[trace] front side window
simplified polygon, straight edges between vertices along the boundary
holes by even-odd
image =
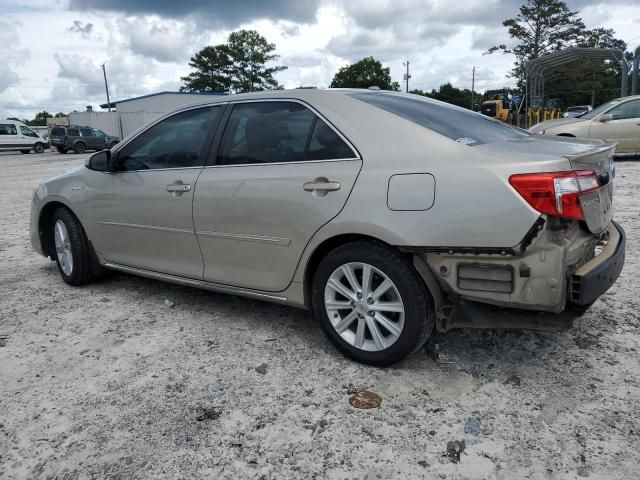
[[[80,129],[80,132],[83,137],[89,137],[93,136],[92,129],[86,128],[84,129]]]
[[[203,165],[203,158],[202,151],[211,128],[221,115],[222,106],[200,108],[184,111],[173,115],[165,119],[143,132],[118,151],[117,169],[121,171],[193,167]]]
[[[608,112],[613,116],[613,120],[629,119],[640,118],[640,100],[635,100],[631,101],[628,101],[617,106],[612,109]]]
[[[30,129],[30,128],[21,125],[20,127],[20,131],[22,135],[26,136],[33,137],[37,138],[38,137],[37,133]]]
[[[17,130],[14,124],[0,124],[0,135],[17,135]]]
[[[613,100],[597,107],[592,110],[581,115],[579,118],[586,119],[592,119],[611,108],[619,103],[619,100]]]
[[[357,157],[337,133],[305,106],[295,102],[275,101],[244,103],[235,105],[226,126],[217,160],[217,165],[233,165],[298,162],[313,160],[348,159]]]
[[[93,129],[93,135],[97,137],[106,137],[106,134],[100,130],[98,129]]]
[[[414,95],[415,98],[395,94],[379,93],[354,93],[349,95],[354,98],[406,119],[458,142],[471,146],[504,141],[519,140],[528,137],[529,133],[523,130],[505,123],[457,106]]]

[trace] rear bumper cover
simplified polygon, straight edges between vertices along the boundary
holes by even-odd
[[[621,272],[624,265],[626,238],[623,228],[615,222],[611,222],[609,229],[609,241],[600,254],[581,267],[571,276],[569,301],[575,305],[584,306],[593,302],[613,285]]]

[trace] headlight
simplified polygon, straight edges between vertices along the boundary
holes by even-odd
[[[33,188],[32,193],[32,198],[34,201],[36,197],[39,189],[40,187],[40,185],[37,185],[39,186]]]

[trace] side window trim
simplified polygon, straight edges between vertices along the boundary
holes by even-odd
[[[362,158],[359,152],[353,144],[329,121],[312,106],[301,100],[293,98],[265,98],[261,99],[257,99],[229,101],[227,110],[221,118],[214,142],[214,147],[211,151],[204,168],[229,168],[254,166],[285,165],[308,163],[348,161],[361,160]],[[221,145],[223,135],[228,123],[229,118],[235,105],[249,103],[261,103],[263,102],[291,102],[300,104],[311,111],[315,116],[307,139],[307,143],[305,149],[305,160],[292,162],[277,162],[257,164],[253,163],[229,165],[222,165],[217,163],[217,159]],[[326,123],[350,149],[354,156],[347,158],[319,160],[306,160],[309,145],[318,119]]]
[[[128,139],[125,143],[121,142],[117,144],[117,148],[112,155],[112,161],[114,165],[117,165],[120,153],[129,143],[157,125],[163,121],[175,115],[189,111],[204,108],[215,108],[219,107],[223,110],[216,123],[211,125],[200,152],[200,156],[202,160],[200,165],[187,167],[171,167],[154,169],[132,170],[117,171],[118,174],[135,172],[139,173],[146,172],[154,172],[172,170],[201,169],[206,166],[208,157],[207,152],[210,152],[215,136],[217,135],[223,120],[227,114],[229,102],[221,102],[223,103],[205,104],[194,105],[177,111],[173,111],[161,116],[141,130],[134,136]]]

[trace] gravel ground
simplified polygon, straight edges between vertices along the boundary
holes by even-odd
[[[41,155],[0,154],[0,426],[0,479],[174,479],[189,478],[340,479],[387,478],[506,479],[640,478],[640,383],[639,334],[640,162],[618,163],[616,216],[628,233],[627,260],[620,280],[568,331],[457,330],[432,337],[424,349],[394,369],[365,368],[340,356],[304,311],[119,274],[82,289],[64,285],[53,263],[33,253],[28,241],[28,214],[32,187],[39,181],[81,163],[84,157],[49,153]],[[383,397],[380,409],[358,410],[349,405],[350,392],[363,386]]]

